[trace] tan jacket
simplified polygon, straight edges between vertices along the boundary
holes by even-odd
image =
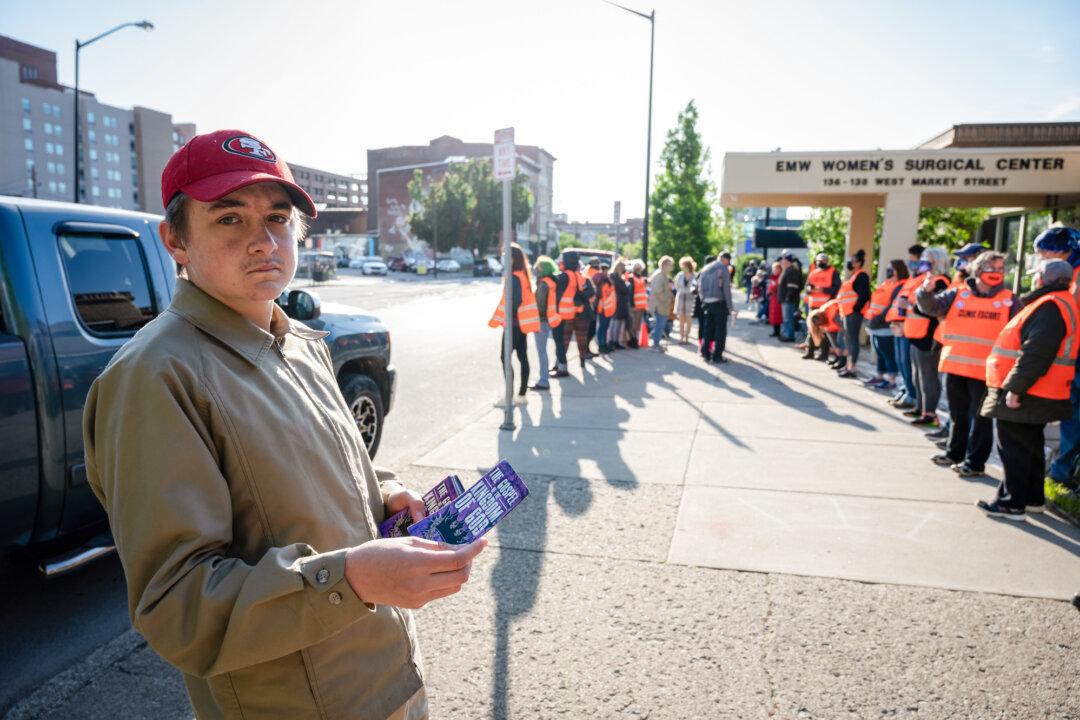
[[[198,718],[259,718],[386,719],[423,687],[412,616],[394,607],[364,605],[344,578],[346,548],[372,540],[385,513],[382,483],[393,479],[392,473],[375,470],[333,376],[332,362],[322,336],[274,308],[273,334],[265,332],[183,279],[170,307],[126,344],[94,383],[85,406],[84,433],[89,482],[106,509],[126,576],[132,624],[161,656],[181,670]]]
[[[657,268],[649,278],[649,296],[647,308],[650,313],[658,313],[663,316],[669,316],[674,306],[674,297],[670,285],[670,278]]]

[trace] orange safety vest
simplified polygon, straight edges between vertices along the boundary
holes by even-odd
[[[906,280],[902,281],[901,289],[894,299],[887,313],[885,318],[887,322],[902,322],[906,315],[906,310],[900,307],[901,298],[910,300],[910,296],[921,281],[922,274],[914,277],[910,277]]]
[[[967,287],[967,282],[965,277],[959,271],[953,276],[948,289],[952,289],[961,290]],[[935,329],[933,340],[942,345],[944,344],[945,322],[946,318],[941,318],[938,325]],[[977,379],[981,379],[981,374]]]
[[[617,306],[617,301],[613,285],[610,281],[603,286],[598,310],[603,316],[609,318],[614,316]]]
[[[556,293],[556,281],[551,277],[544,277],[539,280],[548,285],[546,316],[547,324],[552,328],[558,327],[562,323],[562,318],[558,311]]]
[[[645,279],[632,274],[630,278],[633,284],[633,309],[638,310],[645,310],[647,307],[647,296]]]
[[[942,349],[938,371],[980,380],[985,379],[985,364],[996,339],[1009,320],[1010,309],[1014,302],[1013,293],[1005,288],[991,297],[979,297],[965,284],[964,288],[957,291],[949,310],[939,327],[944,329],[941,334]]]
[[[858,296],[853,287],[854,281],[860,274],[867,275],[866,271],[860,268],[842,283],[836,298],[839,305],[841,314],[846,317],[854,314]]]
[[[902,281],[898,280],[894,278],[890,278],[881,283],[872,293],[869,301],[862,311],[863,316],[867,321],[879,315],[887,310],[890,306],[893,291]]]
[[[1075,300],[1080,306],[1080,280],[1080,265],[1073,270],[1073,279],[1068,290]]]
[[[832,298],[831,291],[836,271],[834,267],[830,266],[824,269],[815,267],[808,275],[807,284],[808,291],[807,300],[808,309],[813,310],[821,307]]]
[[[558,309],[558,313],[563,320],[573,320],[576,315],[584,312],[584,306],[577,306],[575,303],[575,296],[578,291],[584,287],[584,279],[578,271],[565,271],[568,281],[566,289],[559,300]]]
[[[986,362],[986,383],[988,387],[1000,389],[1021,354],[1021,332],[1024,323],[1034,310],[1049,301],[1056,304],[1066,325],[1066,332],[1053,361],[1046,373],[1028,389],[1026,394],[1053,400],[1068,400],[1075,371],[1076,349],[1079,340],[1077,319],[1078,305],[1069,291],[1056,291],[1044,295],[1023,309],[1004,326],[994,343]]]
[[[838,301],[830,298],[821,308],[826,320],[823,326],[826,332],[834,333],[840,331],[841,327],[837,319],[840,309],[840,305]]]
[[[524,333],[533,333],[538,331],[540,327],[539,314],[535,298],[527,274],[523,271],[514,271],[513,275],[519,279],[522,295],[521,303],[516,311],[520,330]],[[489,322],[490,327],[501,327],[505,325],[505,294],[500,300]]]
[[[925,338],[929,330],[931,318],[914,313],[915,292],[922,283],[926,272],[908,281],[911,283],[909,301],[912,305],[912,311],[905,315],[903,321],[903,328],[904,336],[909,339],[920,339]],[[933,279],[932,287],[939,281],[943,282],[947,285],[949,281],[945,275],[938,275]]]

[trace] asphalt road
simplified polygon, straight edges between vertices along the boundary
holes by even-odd
[[[399,469],[481,411],[488,409],[499,393],[498,333],[486,326],[498,292],[498,279],[445,276],[438,278],[393,273],[387,278],[360,277],[357,271],[343,271],[338,280],[314,287],[324,301],[354,305],[379,317],[391,331],[393,360],[398,370],[397,398],[387,419],[377,463]],[[15,557],[0,560],[0,607],[3,629],[0,636],[0,714],[21,697],[128,629],[125,588],[120,564],[114,556],[49,582],[39,577],[32,565]],[[461,323],[461,317],[474,317],[476,322]],[[297,287],[311,286],[307,281],[298,281]]]

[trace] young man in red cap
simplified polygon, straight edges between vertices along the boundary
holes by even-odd
[[[86,404],[84,431],[89,481],[107,511],[127,580],[131,621],[158,653],[181,671],[198,718],[405,718],[426,718],[427,709],[414,626],[407,610],[459,591],[485,541],[453,548],[415,538],[378,539],[377,526],[387,515],[408,508],[417,520],[424,513],[421,497],[398,484],[391,472],[374,468],[336,384],[323,334],[289,319],[274,302],[293,277],[304,215],[316,215],[311,198],[295,183],[286,164],[258,139],[237,129],[196,136],[170,159],[162,176],[162,195],[168,212],[159,232],[180,273],[172,304],[122,348],[94,384]]]

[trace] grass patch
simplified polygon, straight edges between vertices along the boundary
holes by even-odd
[[[1080,524],[1080,495],[1071,492],[1062,484],[1047,478],[1044,482],[1045,495],[1048,502],[1052,503],[1062,512],[1069,516],[1075,522]]]

